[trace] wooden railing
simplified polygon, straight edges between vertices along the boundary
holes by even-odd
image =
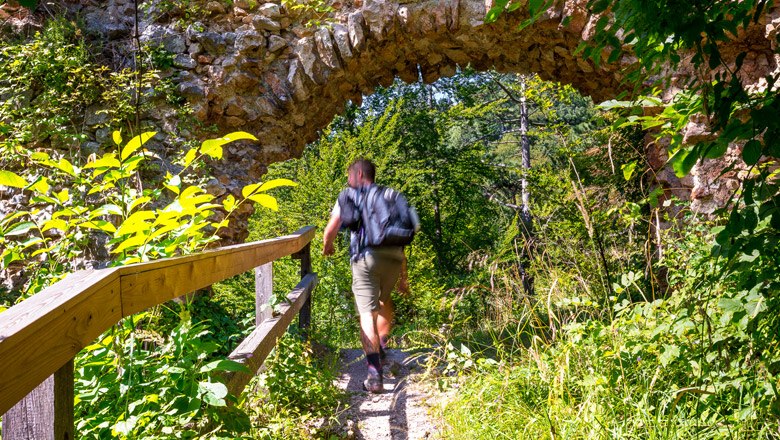
[[[73,439],[73,360],[80,350],[92,343],[98,336],[125,317],[255,268],[256,276],[256,328],[228,357],[248,366],[249,373],[237,373],[227,378],[228,389],[235,394],[241,392],[299,311],[299,325],[305,332],[310,322],[310,295],[317,283],[317,275],[311,272],[310,246],[315,230],[309,225],[290,235],[256,242],[225,247],[193,255],[106,269],[77,272],[0,314],[0,414],[3,414],[2,440],[31,438]],[[292,291],[276,317],[265,306],[272,292],[272,261],[290,255],[301,260],[301,281]]]

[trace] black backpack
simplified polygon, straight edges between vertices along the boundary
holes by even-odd
[[[390,188],[376,185],[372,185],[366,189],[355,190],[350,188],[340,194],[339,201],[341,208],[341,214],[342,226],[355,232],[359,232],[362,247],[402,246],[410,244],[419,228],[419,220],[416,213],[402,194]]]

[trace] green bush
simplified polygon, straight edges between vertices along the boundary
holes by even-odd
[[[316,354],[312,346],[293,331],[286,334],[280,339],[265,364],[265,371],[260,374],[251,394],[247,396],[245,406],[253,417],[252,438],[312,438],[324,436],[330,429],[331,423],[338,420],[339,413],[345,409],[346,393],[335,385],[339,367],[338,357],[322,345]]]
[[[220,346],[215,342],[206,340],[209,330],[205,323],[193,323],[186,312],[179,323],[166,338],[151,330],[140,330],[136,328],[147,316],[142,312],[123,322],[82,352],[76,359],[76,428],[80,438],[191,438],[206,435],[231,435],[248,431],[250,423],[247,415],[229,404],[234,397],[229,395],[227,388],[221,380],[225,372],[246,370],[241,364],[224,359],[214,360],[214,354]]]
[[[780,280],[777,270],[757,261],[756,268],[769,276],[755,290],[739,291],[740,273],[728,273],[726,260],[715,258],[710,252],[714,236],[706,227],[694,226],[669,237],[665,261],[673,293],[663,300],[632,302],[627,298],[614,301],[615,319],[592,319],[566,324],[559,337],[548,343],[537,337],[499,358],[499,367],[481,370],[461,381],[456,398],[441,412],[448,423],[448,435],[458,438],[492,438],[500,434],[510,437],[547,438],[735,438],[746,439],[775,437],[780,427],[778,384],[777,290],[768,289]]]

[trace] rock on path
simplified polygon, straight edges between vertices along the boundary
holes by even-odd
[[[341,351],[342,373],[337,384],[350,394],[350,408],[342,415],[344,431],[348,438],[363,439],[372,439],[410,440],[436,438],[439,430],[430,417],[428,401],[430,397],[421,384],[416,383],[415,376],[423,371],[418,356],[398,350],[388,350],[384,368],[384,392],[379,394],[369,393],[363,390],[362,383],[366,374],[366,365],[362,350],[349,349]]]

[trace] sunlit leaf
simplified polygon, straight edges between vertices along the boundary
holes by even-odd
[[[123,140],[121,135],[121,131],[115,130],[117,131],[113,131],[112,135],[113,141],[115,144],[117,146],[122,145],[121,144]]]
[[[116,230],[116,227],[111,223],[107,221],[103,220],[93,220],[85,222],[79,224],[79,226],[90,229],[94,229],[113,234]]]
[[[229,219],[226,218],[217,223],[212,221],[211,226],[216,229],[221,229],[226,227],[229,226]]]
[[[41,230],[44,232],[50,229],[58,229],[65,232],[68,228],[68,223],[62,219],[52,218],[43,223]]]
[[[133,173],[138,167],[144,159],[145,155],[138,155],[131,157],[124,162],[124,166],[123,168],[125,173]]]
[[[118,205],[112,204],[105,204],[91,211],[90,212],[88,217],[90,220],[95,218],[99,216],[108,215],[122,215],[122,209]]]
[[[224,399],[227,395],[228,391],[226,386],[219,382],[199,382],[198,387],[199,391],[202,395],[203,401],[212,406],[225,406],[225,401]]]
[[[143,196],[131,202],[129,206],[128,205],[128,210],[129,212],[133,212],[136,208],[145,204],[150,201],[151,201],[151,197],[147,196]]]
[[[175,194],[179,194],[180,192],[181,183],[181,179],[179,175],[172,175],[164,184],[165,188],[166,188],[175,193]]]
[[[269,195],[265,194],[254,194],[248,197],[249,199],[254,201],[265,207],[278,212],[278,207],[277,200],[273,197]]]
[[[183,164],[184,168],[188,167],[195,159],[197,156],[197,149],[195,148],[191,148],[193,149],[188,150],[183,160]]]
[[[62,171],[74,177],[76,176],[76,170],[72,163],[67,160],[63,158],[64,159],[60,159],[60,161],[56,163],[56,168],[60,169]]]
[[[253,183],[255,184],[250,184],[243,187],[242,190],[242,197],[247,198],[251,195],[257,192],[257,190],[261,185],[261,183]]]
[[[34,183],[30,185],[30,189],[32,189],[42,194],[46,194],[50,191],[51,187],[48,182],[48,179],[44,176],[40,176]]]
[[[115,188],[115,185],[112,183],[105,183],[101,184],[97,184],[95,185],[91,188],[90,189],[87,194],[90,195],[97,193],[105,192],[106,191],[110,189]]]
[[[681,149],[668,160],[671,165],[677,177],[683,177],[687,175],[695,164],[698,157],[690,151],[692,150]]]
[[[114,234],[115,237],[119,237],[137,233],[143,231],[151,230],[152,225],[148,220],[154,219],[156,216],[154,212],[150,211],[139,211],[130,215],[119,227]]]
[[[223,201],[223,208],[228,212],[232,211],[235,206],[236,206],[236,202],[235,197],[231,194],[229,194]]]
[[[18,236],[23,235],[29,232],[32,228],[36,227],[35,223],[27,221],[29,222],[25,222],[19,223],[15,225],[8,231],[4,233],[4,236]]]
[[[70,197],[68,188],[63,188],[62,190],[54,194],[57,199],[60,203],[62,203],[66,202],[69,198]]]
[[[56,246],[48,246],[50,247],[46,247],[38,249],[32,252],[30,255],[31,258],[44,253],[50,252],[55,249]]]
[[[238,140],[259,140],[254,136],[245,132],[233,132],[221,138],[207,140],[203,142],[199,150],[200,154],[204,154],[216,159],[222,159],[223,151],[222,147],[226,144]]]
[[[143,146],[146,142],[157,134],[157,132],[145,132],[131,139],[125,146],[122,150],[120,158],[123,161],[128,158],[131,154]]]
[[[163,227],[154,230],[150,233],[148,237],[148,241],[152,241],[165,234],[172,231],[177,229],[182,226],[182,225],[177,222],[173,222],[164,225]]]
[[[294,187],[298,185],[297,183],[291,180],[287,179],[280,178],[278,179],[274,179],[263,183],[257,190],[257,192],[263,192],[277,187],[286,186]]]
[[[8,215],[4,217],[0,218],[0,225],[4,226],[10,224],[16,219],[25,215],[31,214],[27,211],[18,211],[16,212]]]
[[[196,195],[205,192],[202,188],[195,186],[191,185],[184,189],[179,196],[179,200],[185,200],[195,196]]]
[[[227,359],[222,359],[220,360],[213,361],[201,367],[200,370],[201,373],[206,373],[214,371],[246,372],[250,371],[245,365],[238,362]]]
[[[137,247],[143,245],[146,240],[146,236],[143,234],[137,234],[123,241],[115,248],[110,253],[120,253],[128,249]]]
[[[82,167],[85,169],[90,169],[94,168],[105,169],[116,168],[120,167],[120,161],[116,158],[116,154],[112,152],[104,154],[102,158],[89,162]]]
[[[5,186],[19,188],[24,188],[28,186],[28,184],[26,180],[20,176],[10,171],[0,170],[0,185]]]
[[[635,171],[637,165],[637,161],[634,161],[629,163],[621,165],[621,168],[623,172],[624,179],[627,181],[631,180]]]
[[[23,242],[20,247],[21,250],[25,250],[35,245],[43,242],[44,240],[40,237],[33,237]]]

